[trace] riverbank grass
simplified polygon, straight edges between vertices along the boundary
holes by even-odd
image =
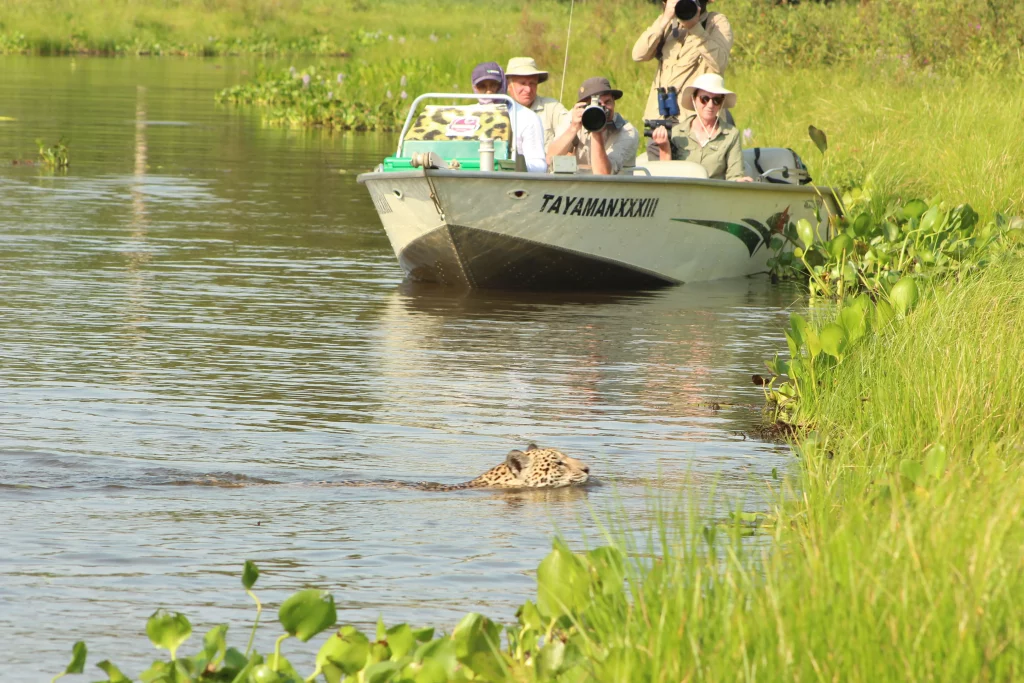
[[[877,337],[841,366],[810,412],[819,430],[797,445],[803,465],[800,482],[764,521],[771,522],[772,546],[751,549],[689,509],[662,512],[647,548],[616,541],[622,549],[657,560],[632,574],[630,603],[601,602],[580,621],[592,659],[616,664],[596,671],[598,680],[842,680],[847,681],[966,680],[1015,680],[1024,674],[1024,536],[1019,521],[1024,503],[1021,457],[1024,445],[1024,347],[1024,262],[1016,258],[995,265],[963,282],[926,293],[919,308],[891,333]],[[626,529],[611,538],[627,538]]]

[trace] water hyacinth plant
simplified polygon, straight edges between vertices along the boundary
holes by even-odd
[[[622,552],[609,547],[578,555],[557,541],[551,554],[539,565],[537,602],[526,601],[517,613],[517,623],[506,628],[475,612],[465,616],[450,633],[435,637],[435,628],[415,629],[403,623],[389,628],[380,620],[373,640],[351,625],[344,625],[328,636],[319,649],[312,673],[303,677],[282,653],[282,644],[291,637],[306,642],[337,625],[337,610],[331,593],[313,589],[298,591],[281,604],[277,618],[283,630],[272,653],[265,656],[251,649],[252,639],[244,653],[227,645],[227,625],[216,626],[205,635],[200,651],[185,657],[177,654],[192,634],[191,622],[183,613],[157,609],[146,622],[146,633],[154,647],[169,652],[169,659],[157,659],[139,678],[147,683],[234,681],[250,683],[297,683],[321,680],[334,683],[344,680],[431,683],[477,680],[549,680],[574,671],[573,680],[585,680],[593,669],[585,660],[586,643],[579,621],[595,605],[625,605],[625,566]],[[54,680],[69,673],[83,673],[88,651],[84,642],[76,642],[70,664]],[[112,683],[127,683],[132,680],[107,660],[98,664]],[[246,561],[241,582],[249,595],[260,573],[253,562]]]
[[[57,142],[51,145],[47,145],[42,138],[36,139],[36,143],[38,147],[40,162],[43,166],[59,170],[67,169],[69,165],[69,151],[65,139],[62,135]]]
[[[434,71],[427,63],[408,57],[389,69],[378,65],[352,64],[345,66],[349,71],[340,71],[324,64],[310,66],[301,70],[294,68],[275,70],[261,69],[252,82],[222,90],[215,96],[218,102],[239,105],[258,105],[264,110],[263,119],[268,124],[289,127],[315,126],[345,130],[394,130],[400,127],[408,108],[406,91],[402,83],[419,83],[432,77]],[[405,76],[412,73],[419,74],[414,79]]]

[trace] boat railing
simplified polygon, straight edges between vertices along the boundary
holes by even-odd
[[[414,120],[420,103],[427,99],[453,99],[476,100],[482,104],[485,99],[489,102],[503,101],[508,103],[508,110],[511,127],[509,145],[509,158],[514,161],[517,153],[515,141],[515,134],[517,129],[515,103],[511,96],[499,94],[435,93],[424,93],[415,98],[411,105],[400,134],[396,156],[402,158],[405,138]]]

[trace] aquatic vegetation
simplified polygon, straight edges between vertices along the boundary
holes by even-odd
[[[435,637],[435,628],[414,629],[404,623],[387,628],[380,619],[373,641],[352,625],[342,625],[323,642],[316,657],[315,669],[307,676],[300,675],[282,652],[283,642],[293,637],[305,643],[338,624],[337,606],[330,592],[313,589],[302,590],[287,598],[279,607],[278,620],[283,632],[276,640],[273,653],[265,655],[253,650],[251,635],[245,653],[227,645],[227,624],[217,625],[206,634],[200,650],[189,657],[177,654],[192,634],[191,623],[185,614],[158,608],[146,622],[146,635],[156,648],[167,651],[170,659],[157,659],[141,676],[142,681],[251,681],[255,683],[295,683],[320,679],[333,683],[341,680],[438,682],[468,680],[550,680],[575,669],[578,677],[587,670],[580,656],[584,648],[582,630],[574,625],[600,600],[602,604],[624,601],[624,555],[612,548],[601,548],[580,556],[557,542],[552,552],[539,566],[537,603],[526,601],[517,614],[519,623],[504,629],[481,614],[467,614],[450,633]],[[74,643],[71,662],[55,680],[68,673],[83,673],[88,649],[82,641]],[[260,575],[255,564],[247,560],[242,573],[242,587],[260,605],[251,590]],[[113,683],[131,681],[107,659],[97,664]],[[258,608],[253,635],[260,620]]]
[[[66,169],[69,165],[69,151],[64,137],[62,136],[57,142],[48,146],[42,138],[36,139],[36,143],[38,147],[40,163],[45,166],[54,169]]]
[[[348,130],[392,130],[401,126],[409,105],[403,98],[388,97],[383,93],[368,92],[367,83],[383,83],[385,88],[390,79],[378,80],[380,68],[355,64],[345,72],[322,65],[297,70],[293,67],[273,71],[262,68],[251,83],[228,88],[216,94],[217,101],[239,105],[259,105],[265,107],[264,120],[269,124],[289,127],[318,126]],[[396,66],[403,73],[415,73],[424,67],[414,59],[406,59]],[[396,74],[393,81],[397,83],[403,77]]]

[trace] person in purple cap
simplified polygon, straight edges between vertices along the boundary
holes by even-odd
[[[544,136],[543,125],[538,115],[529,109],[513,101],[510,111],[515,138],[516,153],[525,160],[527,172],[546,173],[548,168],[544,147]],[[471,79],[474,94],[505,94],[506,80],[501,66],[495,62],[484,62],[473,68]],[[493,100],[481,98],[480,103],[493,104]]]

